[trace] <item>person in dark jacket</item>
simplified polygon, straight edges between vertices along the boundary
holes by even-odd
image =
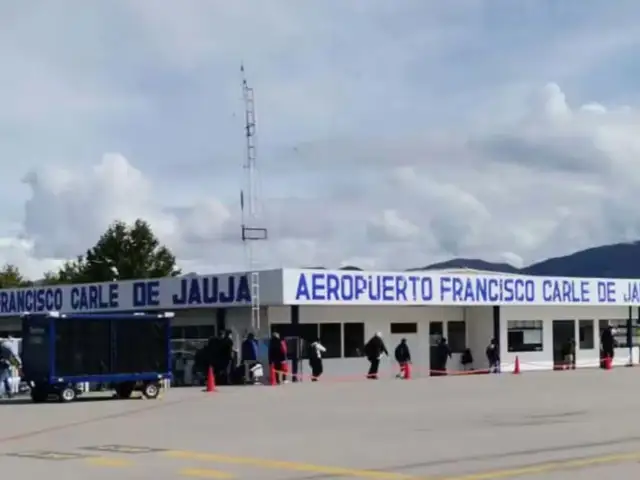
[[[494,337],[490,342],[486,349],[486,356],[489,366],[489,373],[500,373],[500,355],[499,346],[497,341]]]
[[[219,351],[220,338],[217,336],[213,336],[209,338],[209,339],[205,348],[206,349],[207,371],[209,366],[211,366],[213,370],[214,375],[217,377],[219,373],[218,371],[220,362],[219,357],[220,356]]]
[[[253,379],[251,375],[251,369],[258,363],[258,343],[253,333],[249,333],[241,345],[241,362],[244,368],[244,381],[247,383],[252,383]]]
[[[461,357],[461,363],[464,371],[472,371],[474,368],[473,364],[474,362],[473,356],[472,352],[470,348],[465,348],[465,349]]]
[[[233,358],[234,360],[234,344],[231,330],[225,330],[220,337],[218,345],[219,351],[219,376],[221,384],[226,384],[228,385],[232,383],[232,373],[234,369]]]
[[[411,357],[410,350],[408,346],[406,338],[402,338],[400,342],[396,347],[394,352],[394,356],[399,366],[400,371],[398,375],[397,374],[398,378],[403,378],[406,373],[406,365],[411,362]]]
[[[381,332],[377,332],[367,343],[365,346],[365,354],[370,364],[367,376],[368,379],[377,379],[380,362],[380,360],[383,354],[388,356],[388,351],[383,341]]]
[[[433,367],[432,376],[442,376],[447,374],[446,370],[447,366],[448,359],[452,358],[452,353],[447,341],[447,339],[443,337],[440,340],[436,348],[436,353],[435,357],[436,363]]]
[[[608,357],[609,359],[613,360],[614,356],[615,345],[615,341],[613,329],[611,325],[607,325],[607,327],[602,331],[601,336],[601,354],[602,366],[604,366],[604,359]]]
[[[274,332],[271,337],[269,344],[269,348],[268,352],[269,358],[269,362],[270,366],[274,368],[276,372],[276,381],[279,385],[282,381],[282,374],[284,367],[284,363],[286,360],[286,354],[283,348],[280,336],[277,332]]]

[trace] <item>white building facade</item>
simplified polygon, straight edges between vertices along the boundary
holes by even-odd
[[[428,376],[435,344],[445,336],[454,354],[446,368],[451,371],[462,370],[461,355],[468,348],[474,357],[473,369],[486,369],[485,348],[493,337],[499,342],[503,371],[511,371],[517,356],[522,370],[551,369],[563,361],[562,348],[570,341],[576,341],[576,367],[596,367],[600,362],[600,333],[608,325],[615,327],[617,346],[613,365],[639,364],[636,330],[640,322],[640,280],[537,277],[469,271],[378,272],[278,269],[259,272],[260,325],[252,325],[250,284],[246,273],[199,275],[158,279],[0,290],[0,332],[20,336],[19,315],[25,312],[134,312],[159,310],[176,312],[171,332],[177,345],[202,342],[223,329],[233,330],[239,342],[248,331],[254,331],[258,337],[267,337],[275,330],[285,337],[318,338],[327,349],[325,367],[326,376],[362,375],[368,366],[362,355],[365,342],[377,332],[381,332],[391,353],[401,338],[406,338],[411,349],[415,373]],[[307,368],[303,359],[302,375]],[[395,368],[391,360],[387,368]]]

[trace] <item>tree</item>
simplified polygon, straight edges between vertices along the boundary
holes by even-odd
[[[67,262],[51,280],[55,283],[81,283],[143,278],[155,278],[180,275],[180,271],[176,266],[176,258],[167,247],[163,246],[155,236],[149,224],[139,218],[133,225],[129,226],[125,222],[118,221],[112,224],[99,239],[95,246],[88,250],[85,256],[80,256],[76,260]]]
[[[20,273],[19,268],[14,265],[10,264],[5,264],[0,271],[0,288],[14,288],[28,286],[33,283],[29,281]]]
[[[60,269],[56,272],[45,272],[44,276],[40,283],[46,285],[66,284],[75,283],[84,283],[92,281],[85,277],[85,262],[84,257],[79,256],[74,260],[66,261]]]

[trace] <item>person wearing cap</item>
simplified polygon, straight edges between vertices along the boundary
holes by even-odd
[[[383,354],[389,356],[388,351],[382,338],[382,332],[376,332],[376,334],[369,340],[365,346],[365,354],[370,364],[367,376],[368,379],[377,379],[380,362],[380,360]]]

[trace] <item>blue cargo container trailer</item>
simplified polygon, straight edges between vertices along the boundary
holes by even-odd
[[[37,403],[44,402],[53,396],[63,403],[75,400],[83,391],[80,385],[88,383],[107,385],[114,389],[118,398],[129,398],[134,391],[141,391],[146,398],[158,398],[164,380],[171,380],[171,363],[170,338],[172,313],[130,314],[62,314],[55,311],[41,314],[26,314],[22,316],[22,360],[23,379],[31,386],[31,399]]]

